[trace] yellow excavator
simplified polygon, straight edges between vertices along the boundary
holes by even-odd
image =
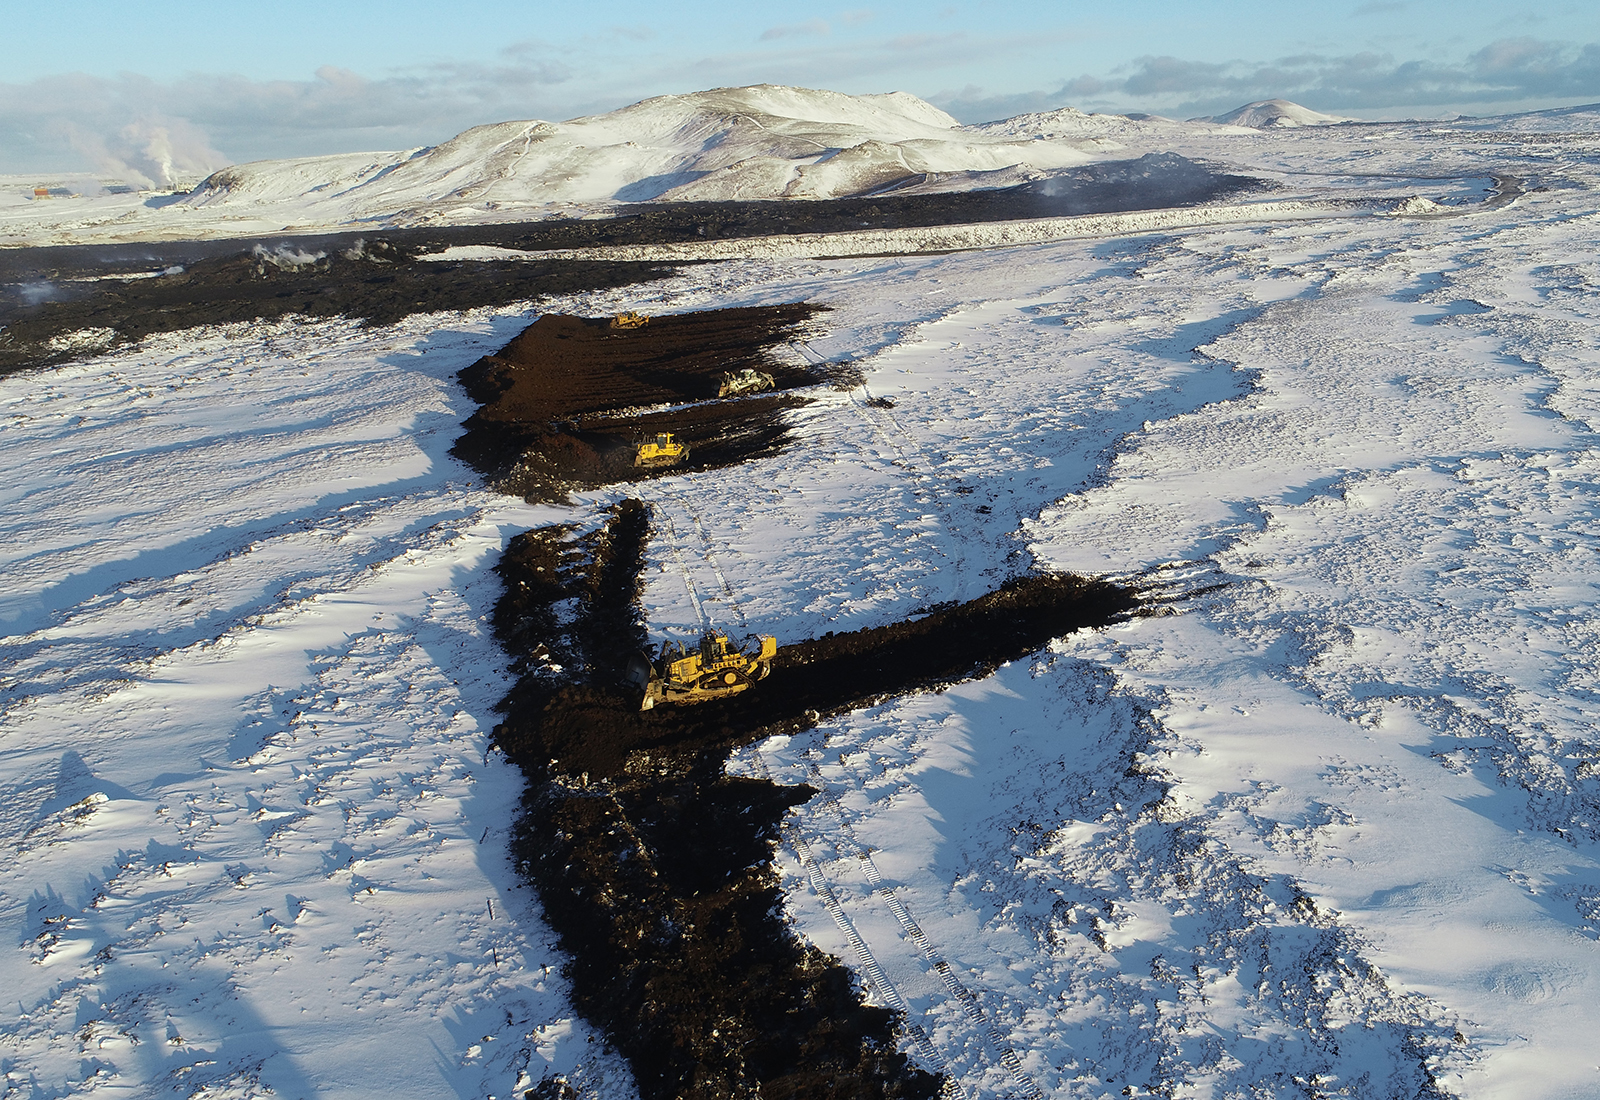
[[[744,647],[734,646],[726,635],[707,630],[696,648],[689,648],[680,642],[664,642],[657,658],[645,652],[635,654],[628,666],[627,679],[644,691],[640,710],[652,710],[660,702],[682,705],[738,694],[768,675],[778,646],[774,637],[763,635],[748,639]]]
[[[672,433],[661,432],[656,434],[653,440],[638,444],[633,466],[644,468],[674,466],[686,459],[689,452],[688,445],[674,441]]]

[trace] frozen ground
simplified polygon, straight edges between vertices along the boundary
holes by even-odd
[[[551,307],[652,312],[808,298],[833,305],[826,335],[793,355],[859,358],[868,390],[826,394],[797,417],[795,447],[755,466],[654,480],[641,488],[658,510],[645,596],[654,634],[689,633],[707,618],[792,639],[893,621],[940,601],[975,596],[1027,564],[1149,579],[1173,598],[1164,614],[1063,641],[984,680],[888,703],[742,754],[736,766],[825,790],[793,816],[780,857],[793,919],[922,1030],[910,1049],[974,1096],[1349,1096],[1590,1097],[1600,1095],[1599,653],[1589,612],[1600,571],[1595,134],[1522,130],[1308,129],[1248,138],[1254,165],[1359,190],[1361,171],[1390,173],[1397,194],[1471,198],[1487,176],[1519,176],[1527,194],[1465,213],[1212,226],[935,256],[725,261],[645,289]],[[528,320],[511,313],[416,318],[388,330],[327,323],[180,334],[42,375],[0,379],[5,652],[0,920],[15,935],[2,971],[19,1013],[0,1033],[7,1084],[20,1095],[380,1095],[498,1095],[549,1071],[576,1072],[594,1095],[625,1095],[625,1075],[569,1014],[546,935],[505,860],[517,782],[484,750],[505,668],[485,630],[495,551],[524,526],[592,516],[608,495],[537,509],[483,491],[444,453],[468,407],[450,375]]]

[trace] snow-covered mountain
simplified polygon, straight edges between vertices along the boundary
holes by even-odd
[[[244,208],[300,200],[323,221],[368,219],[407,210],[441,213],[464,205],[484,210],[655,200],[826,198],[860,194],[930,172],[989,171],[1023,165],[1040,170],[1075,165],[1106,154],[1090,134],[1079,141],[1019,142],[1010,134],[966,130],[945,113],[905,93],[865,96],[767,85],[651,98],[612,113],[564,122],[515,121],[475,127],[435,147],[395,153],[260,162],[232,167],[212,175],[182,201],[188,208]]]
[[[1290,128],[1330,125],[1353,120],[1348,118],[1320,113],[1290,101],[1281,99],[1271,99],[1247,104],[1221,115],[1201,117],[1190,121],[1262,129]]]
[[[1074,140],[1079,141],[1091,138],[1120,138],[1164,133],[1169,135],[1198,130],[1211,130],[1215,128],[1180,122],[1155,115],[1127,115],[1087,113],[1073,107],[1065,107],[1043,112],[1029,113],[1002,120],[974,125],[968,129],[992,139],[1008,139],[1030,141]]]
[[[522,119],[474,127],[434,147],[244,163],[220,170],[184,196],[155,196],[68,179],[0,178],[0,246],[239,237],[271,233],[511,222],[599,213],[630,202],[825,199],[897,191],[960,191],[1034,183],[1087,163],[1164,151],[1223,163],[1250,174],[1270,176],[1285,160],[1265,143],[1329,129],[1341,120],[1280,99],[1249,104],[1224,115],[1182,122],[1151,115],[1094,114],[1067,107],[966,127],[924,100],[903,93],[857,96],[822,90],[762,85],[655,97],[609,113],[561,122]],[[1445,124],[1460,129],[1570,130],[1594,122],[1579,108]],[[46,183],[60,194],[36,202],[33,192]]]
[[[830,91],[765,85],[655,97],[610,113],[557,123],[532,119],[477,126],[433,147],[245,163],[220,170],[175,202],[125,194],[31,202],[32,179],[0,194],[0,243],[61,243],[84,240],[227,236],[373,225],[466,224],[569,215],[633,201],[820,199],[866,194],[891,186],[920,185],[946,190],[1007,186],[1092,161],[1126,154],[1126,143],[1198,129],[1165,120],[1143,122],[1064,109],[988,125],[966,126],[924,101],[906,93],[854,96]]]

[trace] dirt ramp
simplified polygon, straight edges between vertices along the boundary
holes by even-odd
[[[665,472],[730,465],[778,449],[787,437],[781,413],[805,402],[794,390],[835,379],[836,371],[802,365],[794,356],[775,355],[777,347],[802,338],[821,308],[804,302],[653,317],[636,326],[611,319],[546,314],[501,349],[460,372],[463,385],[482,408],[466,422],[466,432],[454,451],[506,490],[542,497],[562,496],[568,489],[652,476],[663,471],[642,470],[633,465],[637,442],[666,431],[690,447],[688,459]],[[747,370],[770,376],[773,392],[728,399],[719,398],[725,376]]]

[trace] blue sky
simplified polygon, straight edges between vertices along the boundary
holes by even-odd
[[[791,5],[614,1],[606,4],[339,0],[179,5],[131,0],[80,0],[72,5],[12,4],[6,15],[7,65],[0,73],[0,172],[109,171],[165,157],[188,172],[256,158],[412,146],[440,141],[468,125],[511,118],[560,119],[612,109],[651,95],[766,81],[860,93],[902,90],[922,96],[968,122],[1065,105],[1101,111],[1148,111],[1185,117],[1222,111],[1256,98],[1286,97],[1323,111],[1367,118],[1495,113],[1600,100],[1600,3],[1383,0],[1305,4],[1251,0],[877,3]]]

